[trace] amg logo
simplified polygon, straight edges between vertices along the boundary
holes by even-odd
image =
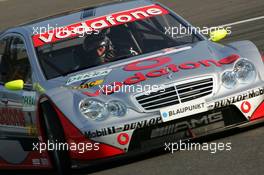
[[[191,129],[206,125],[218,122],[223,120],[223,116],[221,111],[219,112],[203,116],[201,118],[197,119],[192,119],[188,121],[184,121],[179,123],[177,123],[163,127],[152,130],[151,137],[152,138],[158,137],[175,133],[179,131],[186,130],[190,128]]]

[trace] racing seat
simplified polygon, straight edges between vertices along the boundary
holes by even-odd
[[[7,80],[8,71],[10,67],[10,65],[8,65],[7,57],[8,56],[4,54],[4,55],[1,56],[0,69],[0,79],[2,82],[6,82]]]
[[[125,25],[121,25],[111,28],[111,29],[108,35],[107,35],[110,39],[111,40],[113,45],[114,45],[115,49],[117,51],[117,55],[119,53],[124,53],[124,51],[129,51],[132,47],[133,49],[137,48],[133,40],[129,31]],[[120,56],[119,54],[118,56]]]

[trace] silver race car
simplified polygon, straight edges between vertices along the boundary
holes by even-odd
[[[162,148],[165,143],[187,140],[238,127],[246,126],[262,121],[264,114],[264,67],[262,57],[255,45],[249,41],[234,42],[224,45],[215,43],[225,37],[228,32],[224,29],[212,31],[209,40],[181,17],[161,4],[146,0],[139,0],[107,4],[61,14],[8,29],[0,34],[0,169],[45,169],[56,168],[59,174],[68,174],[71,168],[79,168],[117,158]],[[185,33],[174,31],[184,27]]]

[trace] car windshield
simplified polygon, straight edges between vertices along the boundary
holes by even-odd
[[[168,48],[179,46],[196,42],[202,40],[192,32],[183,33],[178,30],[184,28],[184,24],[179,21],[171,14],[164,15],[152,17],[108,28],[98,32],[97,34],[89,35],[82,37],[76,37],[67,39],[54,43],[46,44],[36,48],[36,50],[40,64],[47,79],[57,78],[55,77],[63,76],[86,69],[120,60],[129,58],[133,56],[140,55]]]

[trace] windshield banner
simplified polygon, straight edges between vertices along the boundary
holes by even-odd
[[[32,37],[34,46],[37,47],[42,46],[49,43],[53,43],[64,39],[79,36],[84,36],[84,34],[90,32],[123,24],[152,17],[155,16],[168,14],[169,12],[165,9],[161,7],[158,5],[149,5],[151,6],[147,6],[130,10],[120,12],[105,16],[99,17],[78,23],[73,24],[68,26],[62,27],[61,26],[59,30],[55,30],[49,31],[45,33],[40,33]]]

